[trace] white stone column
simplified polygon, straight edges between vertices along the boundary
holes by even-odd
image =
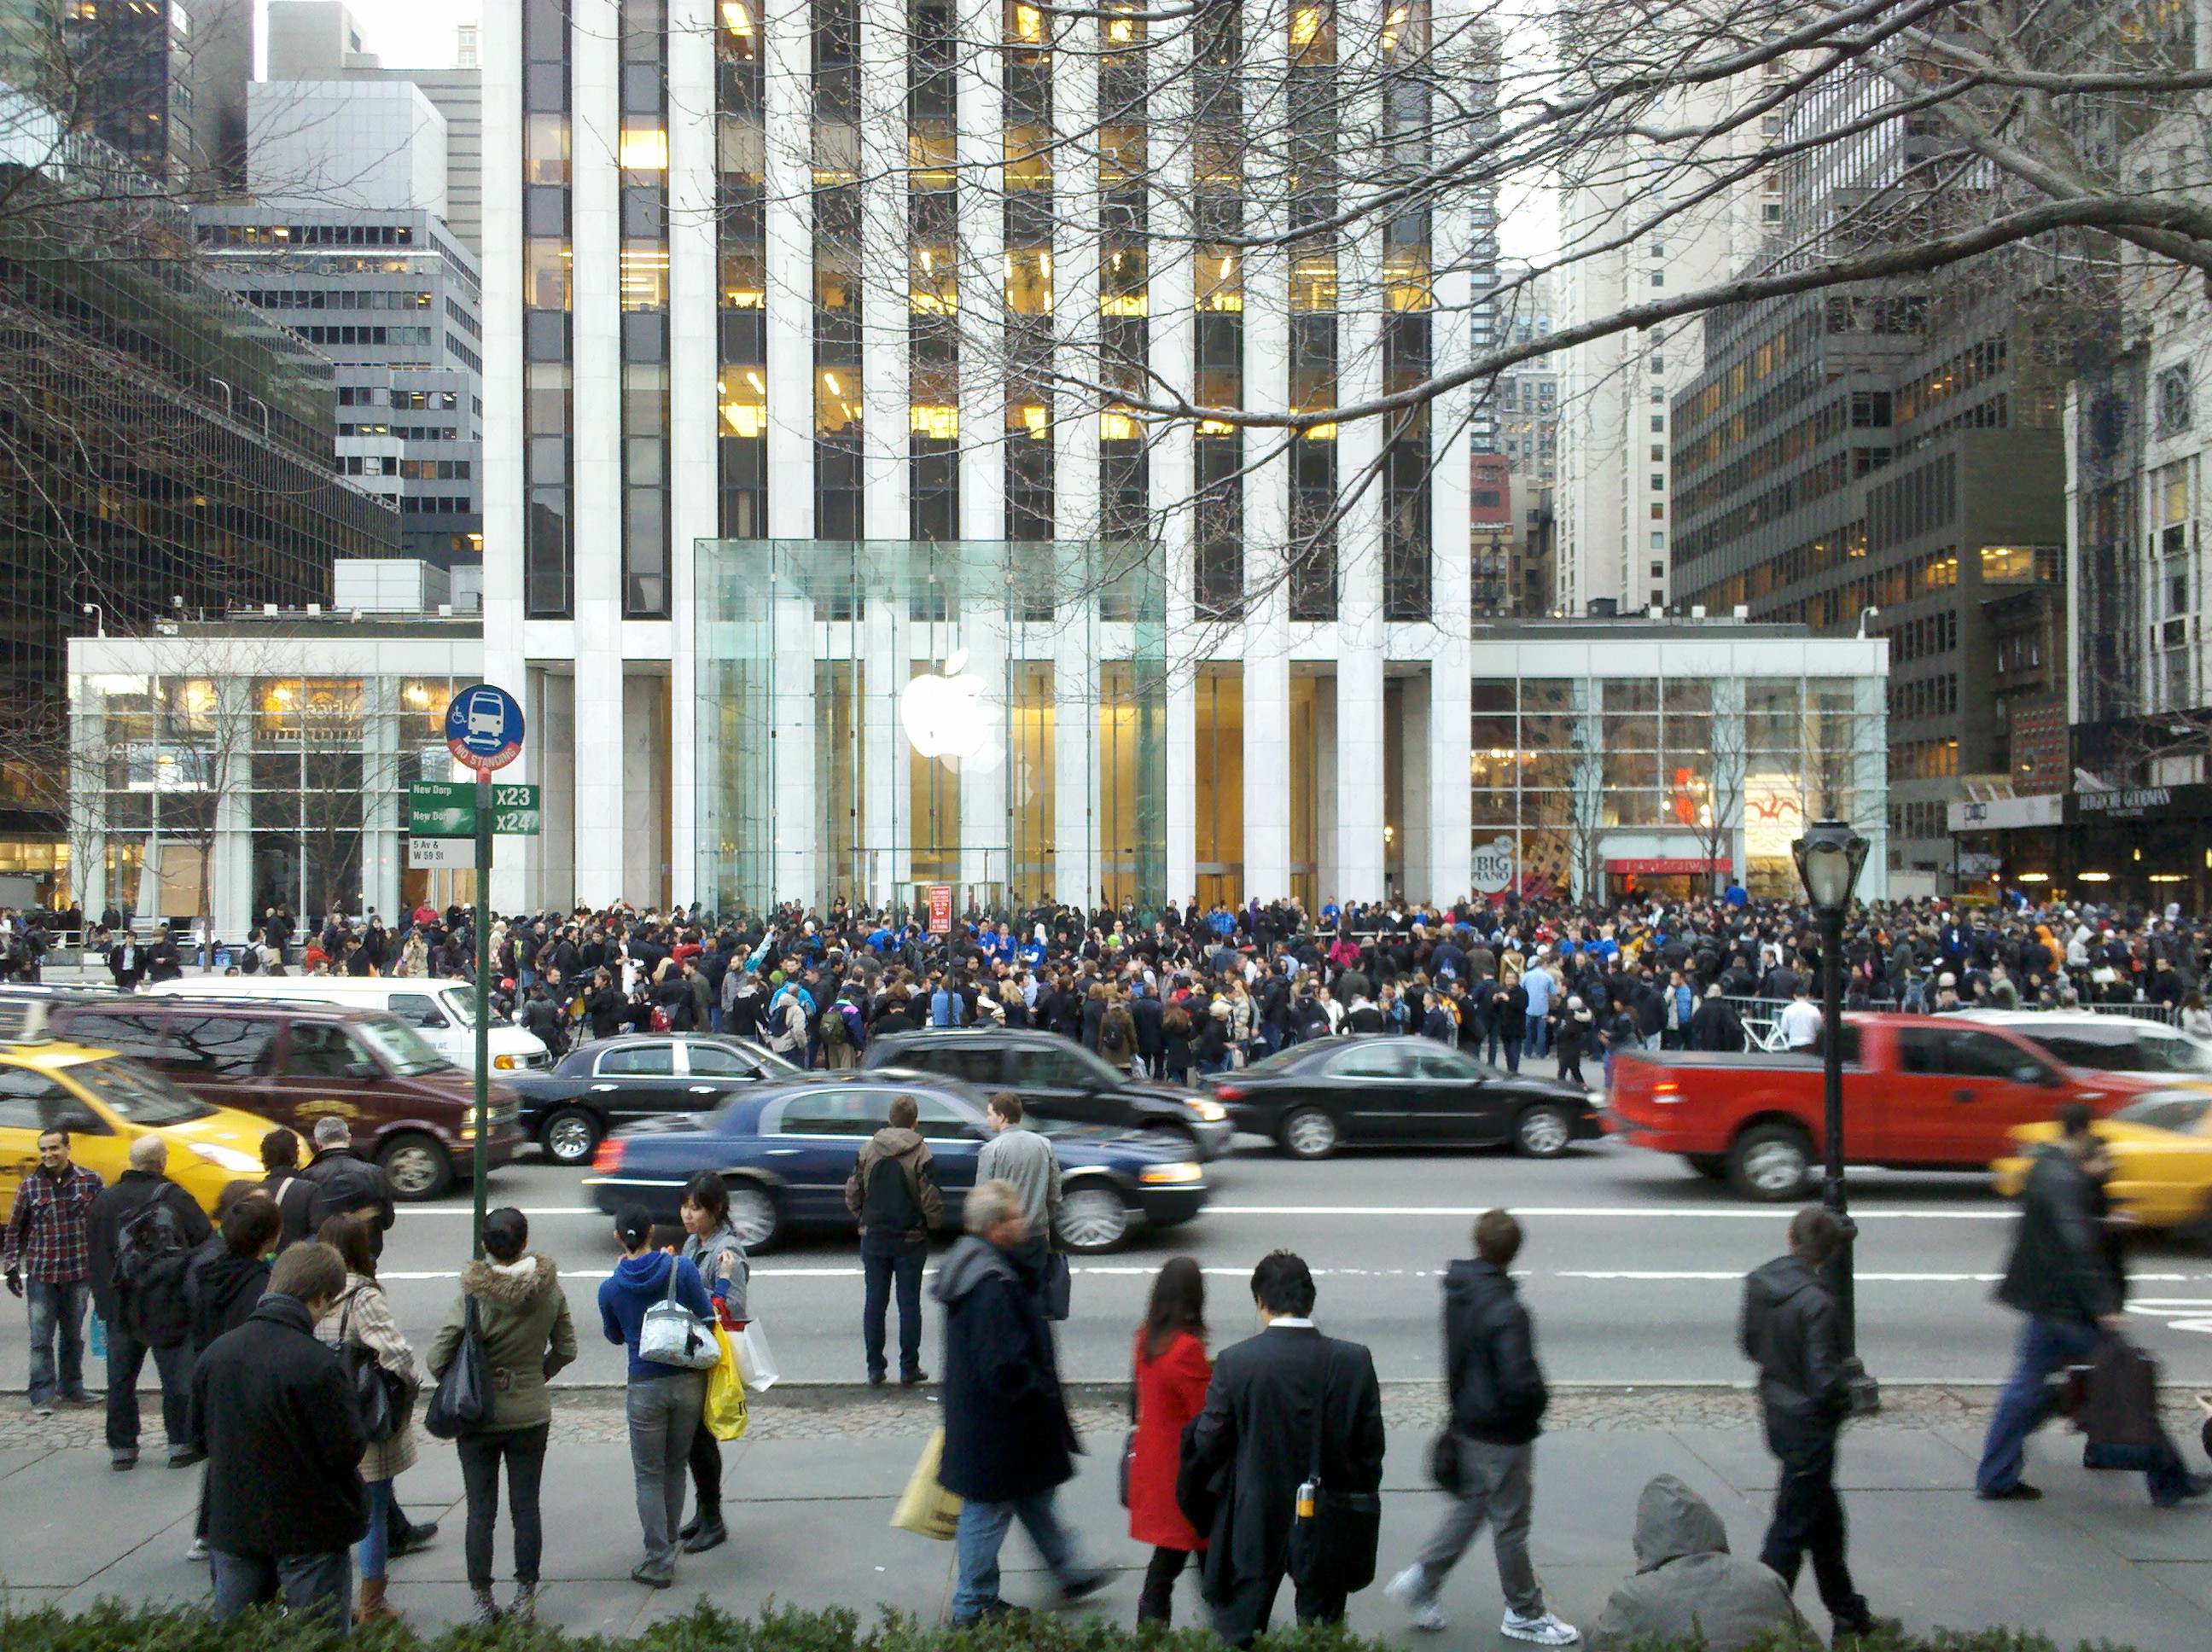
[[[818,872],[814,839],[819,811],[816,767],[815,630],[811,598],[787,592],[790,570],[779,560],[780,588],[769,598],[774,641],[771,698],[774,749],[770,768],[775,793],[772,808],[771,886],[775,899],[814,900]]]
[[[397,679],[386,674],[365,674],[362,679],[362,823],[359,859],[365,908],[374,908],[391,923],[400,908],[401,839],[405,791],[401,783]]]
[[[1095,621],[1071,622],[1064,607],[1053,632],[1054,806],[1054,898],[1057,902],[1089,907],[1096,902],[1100,887],[1099,847],[1101,841],[1097,653],[1100,628]],[[1069,565],[1060,574],[1061,590],[1080,589],[1081,575]],[[1096,597],[1085,597],[1088,611],[1096,613]],[[1069,546],[1065,556],[1071,563],[1080,550]]]
[[[712,0],[671,0],[668,43],[670,129],[671,483],[671,611],[667,786],[670,798],[667,853],[673,897],[679,903],[710,898],[699,877],[697,768],[699,693],[696,653],[703,614],[696,544],[716,537],[719,527],[716,153],[714,34],[717,21]]]
[[[811,538],[814,533],[813,450],[815,424],[812,334],[813,285],[811,128],[811,15],[807,0],[789,0],[763,22],[765,154],[767,476],[769,537],[778,540]]]
[[[1431,410],[1431,626],[1407,657],[1428,659],[1429,674],[1422,796],[1412,788],[1410,741],[1406,808],[1409,823],[1416,814],[1425,817],[1426,854],[1419,872],[1407,857],[1407,895],[1447,904],[1470,892],[1472,874],[1471,736],[1472,538],[1469,495],[1472,442],[1468,422],[1478,387],[1462,387],[1438,398]],[[1449,371],[1471,358],[1470,307],[1477,296],[1471,275],[1473,227],[1464,213],[1436,216],[1431,224],[1437,306],[1432,320],[1432,360],[1438,371]],[[1437,18],[1439,39],[1464,39],[1468,0],[1446,0]]]
[[[1166,895],[1180,906],[1197,888],[1197,671],[1218,650],[1223,627],[1197,619],[1194,599],[1194,432],[1185,423],[1164,433],[1150,452],[1150,480],[1154,521],[1162,543],[1167,676],[1164,817]],[[1146,54],[1147,69],[1158,89],[1147,106],[1157,131],[1174,137],[1156,140],[1149,154],[1164,156],[1148,195],[1147,211],[1153,234],[1148,274],[1149,365],[1165,384],[1185,387],[1194,383],[1195,356],[1194,154],[1183,136],[1190,110],[1190,32],[1172,25]]]
[[[861,343],[864,417],[862,534],[866,538],[901,542],[909,538],[909,241],[906,96],[909,37],[903,0],[860,0],[860,178],[862,192]]]
[[[624,869],[624,702],[621,559],[618,14],[614,0],[572,0],[572,102],[574,369],[574,626],[577,709],[575,783],[576,900],[596,908],[622,896]]]
[[[524,563],[526,531],[522,329],[512,320],[484,330],[480,494],[483,519],[483,675],[521,696],[526,680]],[[523,311],[521,144],[511,136],[522,131],[521,6],[493,5],[481,20],[481,89],[487,130],[511,137],[487,146],[483,155],[483,252],[482,273],[484,315],[514,319]],[[525,850],[526,865],[542,859],[544,843],[536,841]],[[525,765],[534,761],[526,744]]]

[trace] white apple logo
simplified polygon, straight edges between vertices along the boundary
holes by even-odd
[[[911,677],[901,690],[900,705],[901,722],[914,750],[925,758],[951,757],[981,771],[995,767],[1003,758],[1003,747],[994,737],[1000,710],[985,701],[983,679],[964,671],[968,652],[960,648],[946,656],[942,673],[927,673]]]

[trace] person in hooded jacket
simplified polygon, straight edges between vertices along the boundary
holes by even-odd
[[[931,1232],[943,1221],[942,1199],[931,1151],[915,1127],[919,1111],[912,1096],[897,1095],[890,1102],[886,1122],[860,1151],[845,1187],[845,1204],[860,1222],[864,1277],[863,1340],[869,1382],[878,1386],[886,1381],[885,1321],[895,1287],[899,1311],[901,1382],[911,1388],[927,1380],[920,1364],[921,1324],[921,1289]]]
[[[487,1213],[483,1235],[485,1256],[465,1265],[454,1303],[428,1349],[425,1363],[434,1380],[441,1378],[459,1351],[471,1301],[477,1308],[477,1331],[492,1376],[492,1414],[487,1424],[456,1440],[467,1501],[464,1555],[477,1624],[489,1625],[507,1617],[526,1624],[534,1620],[543,1542],[538,1497],[552,1413],[547,1382],[576,1358],[578,1349],[570,1309],[552,1258],[527,1250],[528,1223],[520,1210],[504,1206]],[[514,1527],[515,1589],[511,1604],[502,1609],[493,1596],[493,1552],[501,1464],[505,1465]]]
[[[694,1175],[680,1196],[679,1214],[686,1236],[678,1254],[693,1263],[708,1284],[722,1325],[740,1327],[748,1319],[746,1289],[750,1269],[744,1246],[732,1224],[726,1184],[716,1171],[702,1170]],[[721,1444],[702,1416],[690,1446],[689,1462],[696,1493],[696,1514],[677,1534],[684,1553],[704,1552],[726,1541],[727,1534],[721,1514],[722,1478]]]
[[[1476,1258],[1453,1261],[1443,1281],[1446,1384],[1452,1406],[1450,1430],[1458,1484],[1445,1487],[1454,1504],[1417,1559],[1387,1585],[1387,1592],[1409,1607],[1415,1628],[1438,1631],[1449,1625],[1437,1597],[1440,1588],[1486,1519],[1492,1523],[1498,1571],[1507,1600],[1501,1634],[1540,1645],[1568,1645],[1578,1632],[1549,1612],[1527,1552],[1532,1502],[1533,1448],[1549,1394],[1535,1351],[1533,1323],[1509,1272],[1522,1242],[1522,1230],[1511,1213],[1494,1208],[1479,1218],[1473,1231]]]
[[[1793,1591],[1802,1561],[1809,1550],[1820,1595],[1838,1635],[1864,1634],[1874,1626],[1868,1604],[1855,1588],[1847,1564],[1845,1513],[1833,1484],[1838,1431],[1850,1408],[1849,1375],[1838,1307],[1820,1272],[1844,1243],[1844,1229],[1835,1215],[1818,1206],[1806,1206],[1793,1218],[1789,1230],[1790,1253],[1753,1271],[1746,1280],[1739,1329],[1740,1347],[1759,1369],[1758,1386],[1768,1442],[1782,1465],[1775,1505],[1759,1558]]]
[[[284,1218],[277,1205],[255,1183],[234,1183],[224,1190],[215,1237],[199,1249],[186,1269],[184,1289],[191,1324],[190,1346],[204,1350],[222,1334],[245,1322],[267,1286],[271,1270],[270,1254],[280,1248]]]
[[[1706,1502],[1675,1476],[1661,1473],[1647,1484],[1639,1497],[1632,1540],[1638,1574],[1616,1588],[1585,1641],[1590,1652],[1622,1652],[1647,1642],[1698,1643],[1708,1652],[1736,1652],[1788,1633],[1802,1633],[1803,1626],[1787,1586],[1765,1565],[1731,1554],[1723,1522]]]
[[[88,1274],[95,1310],[108,1327],[106,1439],[113,1469],[128,1472],[138,1462],[141,1418],[137,1388],[140,1374],[149,1353],[156,1367],[171,1467],[187,1467],[199,1459],[185,1442],[190,1376],[189,1312],[183,1290],[189,1254],[213,1234],[208,1218],[186,1190],[166,1176],[167,1145],[160,1135],[146,1134],[131,1142],[128,1170],[94,1198],[86,1217]],[[135,1224],[145,1224],[147,1246],[176,1248],[149,1268],[143,1279],[130,1286],[118,1277],[118,1263]]]
[[[200,1351],[191,1376],[191,1442],[208,1460],[204,1508],[214,1591],[211,1614],[220,1622],[280,1598],[295,1619],[325,1618],[327,1627],[343,1634],[349,1620],[352,1570],[348,1550],[368,1529],[369,1509],[358,1466],[366,1443],[339,1359],[316,1335],[317,1323],[331,1311],[346,1283],[345,1264],[331,1247],[311,1241],[287,1250],[247,1321]]]
[[[1059,1519],[1054,1489],[1073,1477],[1073,1454],[1080,1448],[1064,1400],[1050,1329],[1037,1303],[1036,1283],[1019,1255],[1027,1231],[1019,1192],[1004,1181],[984,1181],[969,1192],[963,1209],[966,1236],[947,1253],[932,1293],[945,1309],[943,1412],[945,1436],[939,1484],[963,1500],[955,1540],[957,1576],[949,1615],[954,1627],[967,1627],[1010,1609],[999,1594],[1000,1549],[1011,1524],[1018,1518],[1057,1581],[1065,1601],[1082,1600],[1111,1579],[1112,1570],[1087,1564],[1076,1534]]]
[[[643,1205],[629,1204],[617,1213],[614,1233],[624,1255],[598,1291],[603,1332],[609,1342],[626,1345],[629,1357],[626,1406],[635,1494],[645,1550],[644,1560],[631,1572],[632,1580],[659,1589],[673,1587],[676,1538],[684,1505],[686,1465],[693,1436],[704,1406],[708,1373],[641,1357],[638,1349],[646,1312],[662,1300],[673,1300],[703,1321],[714,1312],[711,1297],[693,1262],[653,1247],[652,1214]]]

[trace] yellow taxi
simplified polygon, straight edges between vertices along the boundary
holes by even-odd
[[[2106,1145],[2114,1164],[2106,1188],[2115,1211],[2129,1212],[2145,1227],[2182,1233],[2199,1240],[2212,1240],[2212,1089],[2163,1088],[2146,1092],[2090,1127]],[[1992,1167],[1998,1192],[2016,1198],[2025,1182],[2035,1145],[2057,1139],[2058,1126],[2053,1121],[2015,1127],[2009,1133],[2018,1145],[2014,1155],[1997,1160]]]
[[[159,1134],[168,1145],[167,1174],[210,1212],[222,1187],[234,1181],[261,1179],[260,1142],[273,1125],[258,1115],[202,1102],[161,1075],[107,1050],[35,1037],[29,1042],[0,1042],[0,1222],[11,1214],[17,1187],[38,1165],[37,1137],[58,1123],[70,1129],[72,1158],[113,1184],[128,1168],[131,1143],[143,1134]]]

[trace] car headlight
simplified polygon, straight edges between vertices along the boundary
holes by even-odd
[[[233,1148],[217,1144],[193,1141],[187,1144],[192,1152],[218,1167],[238,1175],[258,1175],[264,1169],[258,1159]]]
[[[1195,1163],[1178,1162],[1146,1166],[1139,1173],[1139,1181],[1148,1185],[1186,1185],[1200,1181],[1204,1176],[1202,1168]]]
[[[516,1058],[512,1055],[503,1054],[493,1058],[492,1065],[495,1069],[503,1071],[511,1071],[515,1069],[517,1065]]]
[[[1204,1122],[1219,1122],[1227,1118],[1226,1109],[1219,1102],[1207,1098],[1192,1101],[1187,1103],[1193,1112]]]

